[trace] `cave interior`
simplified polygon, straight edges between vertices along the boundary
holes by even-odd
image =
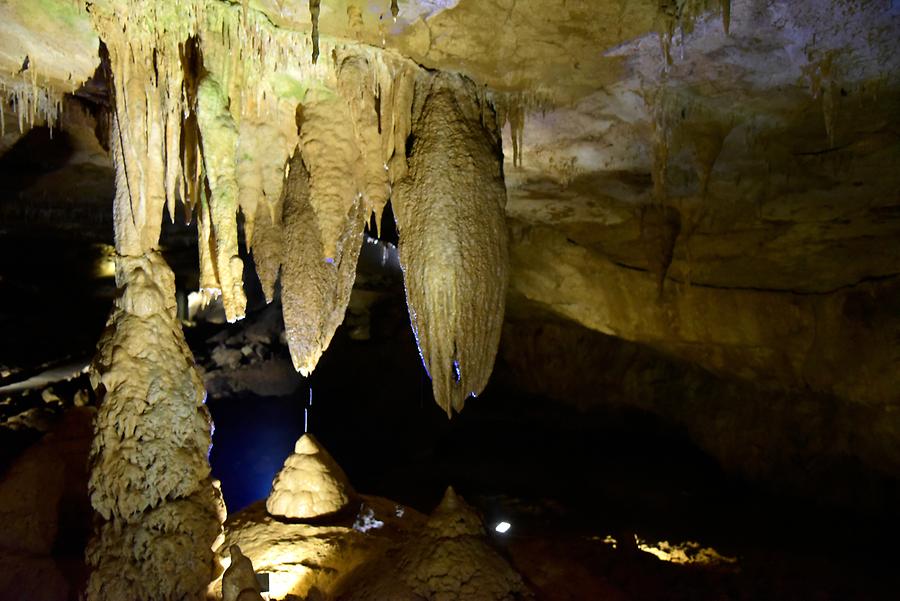
[[[6,0],[0,8],[0,601],[199,601],[831,600],[896,599],[900,585],[894,546],[900,529],[900,2],[877,0]]]

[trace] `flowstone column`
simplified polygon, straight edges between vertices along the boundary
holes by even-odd
[[[177,317],[174,275],[158,251],[159,223],[167,196],[164,169],[160,169],[161,127],[151,102],[144,102],[143,94],[155,95],[161,90],[148,79],[139,101],[134,95],[136,69],[134,65],[127,82],[116,86],[116,109],[112,121],[111,148],[116,168],[116,193],[114,201],[117,298],[91,367],[91,381],[100,401],[91,453],[89,489],[92,504],[99,518],[85,557],[92,570],[86,594],[90,601],[174,600],[203,599],[210,581],[219,574],[212,549],[221,536],[225,510],[220,493],[211,480],[208,459],[212,425],[205,403],[205,392]],[[123,77],[111,46],[113,77]]]

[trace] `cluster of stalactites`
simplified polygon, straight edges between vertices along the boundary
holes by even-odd
[[[408,174],[397,183],[392,201],[400,236],[399,250],[411,322],[426,369],[431,377],[435,401],[450,414],[461,410],[467,397],[481,393],[490,375],[499,342],[507,282],[507,233],[505,221],[506,192],[502,172],[502,154],[495,113],[488,103],[480,102],[475,85],[463,77],[439,73],[422,80],[416,91]]]
[[[210,296],[221,294],[229,322],[245,315],[244,266],[238,250],[238,211],[242,215],[246,242],[268,301],[274,297],[276,280],[281,277],[287,337],[295,367],[305,374],[312,371],[343,318],[352,287],[363,230],[370,219],[376,231],[395,187],[404,182],[399,215],[411,319],[441,407],[460,410],[466,397],[481,391],[490,373],[498,341],[506,279],[505,192],[496,114],[486,93],[464,78],[429,74],[401,58],[377,49],[316,40],[325,59],[313,63],[309,36],[277,29],[247,5],[187,0],[168,3],[127,0],[99,0],[90,13],[107,47],[116,103],[111,127],[120,201],[116,203],[117,249],[120,255],[137,256],[156,249],[164,206],[173,214],[177,198],[198,221],[201,288]],[[520,163],[524,104],[510,101],[500,109],[514,130],[515,162]],[[414,114],[417,122],[415,170],[410,171],[406,152]]]
[[[18,133],[23,134],[35,126],[46,124],[50,129],[51,135],[61,113],[63,95],[59,92],[38,83],[35,68],[21,74],[21,80],[12,85],[0,87],[0,139],[6,135],[6,111],[8,106],[15,112],[17,119]]]
[[[250,246],[265,295],[271,300],[280,269],[282,301],[287,341],[295,368],[306,376],[313,370],[343,319],[353,285],[364,228],[371,217],[377,228],[391,193],[391,184],[406,173],[405,143],[409,130],[409,119],[415,68],[397,63],[389,64],[376,54],[362,54],[338,48],[332,52],[333,74],[328,85],[309,89],[295,111],[298,133],[296,150],[283,170],[285,180],[278,203],[259,203]]]
[[[730,32],[731,20],[731,0],[658,0],[658,10],[662,23],[662,30],[660,36],[664,57],[668,65],[672,65],[671,45],[676,28],[680,28],[683,34],[692,32],[696,20],[704,14],[717,9],[721,12],[723,29],[726,35]]]

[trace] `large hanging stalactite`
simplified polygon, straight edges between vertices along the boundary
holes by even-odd
[[[374,213],[375,227],[380,228],[381,216],[390,196],[390,186],[382,142],[382,116],[380,91],[376,89],[377,82],[368,60],[361,56],[351,56],[344,59],[340,66],[338,76],[338,90],[347,101],[363,166],[363,191],[367,213]]]
[[[286,337],[295,368],[304,375],[311,373],[343,319],[355,278],[357,262],[361,246],[365,215],[364,206],[359,196],[347,214],[340,235],[335,245],[336,253],[331,261],[326,261],[321,252],[323,230],[313,203],[310,176],[300,151],[289,162],[289,171],[284,191],[284,252],[282,268],[282,298]]]
[[[299,112],[301,146],[290,162],[283,203],[284,253],[282,263],[282,296],[286,336],[294,367],[304,375],[311,373],[343,319],[354,280],[366,215],[366,205],[360,192],[360,156],[348,106],[342,97],[326,89],[311,91]]]
[[[392,201],[400,236],[400,260],[403,268],[410,318],[425,366],[431,377],[436,402],[449,413],[461,410],[467,397],[481,393],[489,378],[498,346],[503,319],[508,270],[507,233],[505,219],[506,194],[502,171],[502,155],[494,112],[480,103],[475,84],[463,77],[438,73],[417,89],[408,175],[397,183]]]

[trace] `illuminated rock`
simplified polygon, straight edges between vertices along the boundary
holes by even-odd
[[[417,89],[408,174],[397,183],[392,202],[399,231],[399,251],[411,323],[425,367],[431,378],[435,400],[449,415],[462,409],[466,398],[481,393],[492,371],[502,326],[507,284],[508,260],[505,214],[506,192],[503,179],[500,144],[493,109],[478,103],[477,88],[470,80],[457,76],[438,74]]]
[[[267,511],[274,516],[295,519],[308,519],[335,513],[346,507],[354,493],[343,471],[330,455],[322,448],[312,435],[306,433],[296,443],[294,453],[287,458],[282,469],[275,477],[272,490],[266,502]]]
[[[223,563],[228,563],[231,545],[238,545],[245,556],[251,560],[255,571],[269,575],[270,595],[272,599],[282,599],[291,596],[303,599],[314,599],[317,592],[327,599],[336,598],[342,582],[355,570],[377,562],[388,551],[410,536],[415,536],[425,521],[425,516],[412,509],[382,498],[360,495],[358,522],[361,516],[378,522],[381,527],[367,532],[351,527],[346,515],[333,520],[321,519],[312,524],[272,516],[266,511],[265,502],[258,502],[230,516],[223,543],[216,552]],[[217,595],[224,585],[220,578],[213,584],[212,593]]]
[[[88,598],[96,601],[129,598],[178,599],[201,592],[217,574],[212,549],[220,535],[224,512],[221,496],[209,478],[208,452],[212,425],[206,407],[203,387],[176,316],[174,276],[159,254],[152,253],[140,257],[117,257],[117,281],[122,290],[91,368],[91,380],[100,402],[91,454],[89,488],[93,507],[102,518],[85,557],[93,569],[88,586]]]
[[[351,577],[338,598],[342,601],[360,601],[372,599],[445,599],[481,601],[508,601],[533,599],[532,594],[518,573],[494,550],[486,539],[482,522],[475,511],[449,487],[441,502],[421,529],[408,539],[389,561],[380,557],[370,566],[362,568]]]
[[[230,545],[230,552],[231,564],[225,571],[222,578],[222,601],[262,601],[259,585],[250,559],[243,555],[238,545]]]

